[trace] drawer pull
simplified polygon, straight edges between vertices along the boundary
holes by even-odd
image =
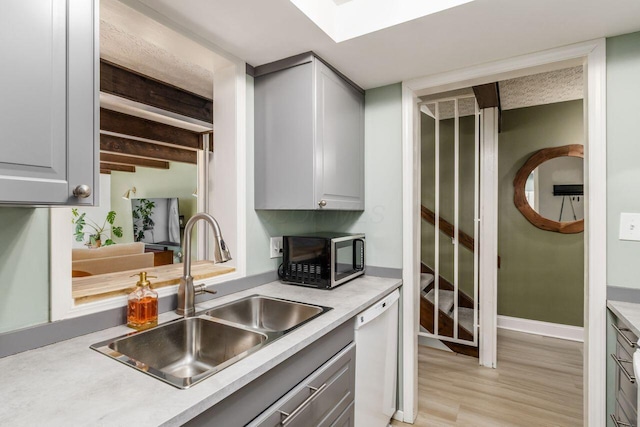
[[[623,332],[624,331],[630,331],[629,329],[625,328],[618,328],[615,324],[611,324],[616,331],[626,342],[630,347],[635,348],[637,347],[637,343],[631,341]]]
[[[613,422],[616,427],[632,427],[632,425],[631,424],[620,421],[616,418],[614,414],[610,414],[610,416]]]
[[[628,372],[622,364],[623,363],[632,363],[631,361],[625,360],[618,358],[615,354],[611,354],[611,356],[616,363],[620,369],[631,383],[635,383],[636,378]]]
[[[289,423],[292,419],[314,400],[328,385],[325,383],[318,388],[307,386],[308,388],[312,390],[312,394],[290,413],[286,413],[282,411],[278,411],[283,418],[280,425],[284,426]]]

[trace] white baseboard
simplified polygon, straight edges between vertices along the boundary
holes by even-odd
[[[394,419],[403,422],[404,422],[404,411],[400,410],[398,410],[393,414],[392,419]]]
[[[503,329],[511,330],[550,337],[558,338],[573,341],[584,342],[584,328],[580,327],[545,322],[499,315],[497,318],[497,327]]]

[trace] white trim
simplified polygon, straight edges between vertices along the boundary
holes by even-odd
[[[585,214],[585,310],[585,319],[584,378],[584,417],[587,425],[598,426],[606,419],[606,315],[606,197],[607,193],[606,156],[606,43],[603,38],[592,44],[592,48],[587,57],[586,72],[586,126],[588,142],[585,146]]]
[[[71,286],[72,240],[73,230],[71,220],[71,208],[50,208],[50,295],[51,322],[68,317],[68,313],[72,311],[73,305],[72,290]],[[67,242],[60,248],[56,242]],[[67,284],[66,286],[62,285],[58,285],[54,286],[54,284]]]
[[[478,308],[479,304],[479,231],[480,214],[479,211],[480,197],[479,199],[480,191],[480,131],[481,133],[480,121],[481,117],[478,102],[474,99],[475,108],[474,129],[474,134],[475,138],[474,145],[474,230],[473,235],[474,239],[473,266],[474,277],[473,284],[473,298],[474,302],[473,313],[474,344],[479,343],[479,312]]]
[[[404,418],[404,413],[402,410],[398,410],[393,414],[392,418],[399,421],[403,422]]]
[[[481,118],[480,163],[480,217],[478,243],[479,282],[478,299],[482,304],[479,310],[479,364],[486,367],[495,368],[497,364],[497,266],[498,248],[498,113],[497,108],[487,108],[482,110]]]
[[[584,342],[584,328],[580,327],[546,322],[499,315],[497,318],[497,327],[501,329],[510,330],[549,337],[580,342]]]
[[[540,52],[403,82],[403,112],[412,98],[530,74],[575,65],[586,59],[587,107],[585,111],[588,140],[585,149],[585,188],[588,193],[585,209],[585,298],[584,397],[584,425],[600,426],[606,418],[606,317],[606,61],[606,43],[603,38]],[[420,250],[416,248],[408,231],[418,231],[413,222],[420,215],[413,210],[414,200],[406,200],[415,194],[411,188],[403,188],[403,265],[405,269],[411,267],[419,258]],[[412,116],[403,114],[403,153],[419,153],[419,139],[411,140]],[[415,185],[414,177],[419,171],[412,162],[403,162],[403,186]],[[405,298],[404,308],[413,312],[404,315],[403,324],[419,309],[419,294],[413,299]],[[405,272],[406,279],[414,280],[411,273]],[[405,366],[404,378],[409,368],[413,374],[414,368]],[[404,354],[405,361],[413,356]],[[406,287],[416,282],[405,282]],[[481,322],[481,334],[484,329]]]
[[[459,158],[459,106],[458,99],[454,99],[454,235],[453,239],[454,251],[454,264],[453,268],[454,290],[454,310],[453,317],[454,321],[453,332],[453,338],[458,340],[459,326],[458,308],[459,286],[459,196],[459,175],[460,171]],[[474,341],[475,343],[477,331],[473,330]],[[439,234],[439,229],[437,229],[435,234]]]
[[[536,72],[548,71],[561,68],[565,68],[571,65],[580,65],[583,58],[590,54],[600,40],[595,40],[576,44],[492,62],[454,71],[440,73],[403,82],[407,87],[415,92],[417,96],[421,96],[470,87],[476,85],[482,84],[529,75]]]
[[[402,227],[403,247],[402,338],[402,387],[400,391],[402,417],[401,422],[413,423],[417,416],[418,406],[418,368],[417,347],[419,318],[420,248],[420,176],[412,171],[419,171],[420,163],[420,144],[413,143],[420,140],[420,134],[418,101],[412,90],[403,84],[402,91],[402,130],[403,140],[402,144],[403,162],[403,223]]]
[[[435,188],[434,207],[434,264],[433,268],[434,274],[434,306],[433,315],[434,335],[438,335],[439,329],[439,308],[437,311],[435,307],[440,307],[439,301],[440,293],[440,222],[440,102],[435,102],[435,133],[434,156],[435,163],[434,166],[434,184]]]

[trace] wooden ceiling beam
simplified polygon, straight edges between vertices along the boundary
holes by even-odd
[[[111,174],[111,170],[105,169],[100,169],[100,174],[105,174],[109,175]]]
[[[143,75],[101,59],[100,64],[100,91],[111,94],[185,116],[193,118],[209,123],[213,123],[213,100],[203,97]]]
[[[100,148],[101,152],[131,156],[164,161],[173,161],[193,164],[197,164],[197,151],[189,150],[135,140],[104,134],[100,134]]]
[[[169,169],[170,167],[169,162],[143,158],[120,155],[109,153],[100,153],[100,161],[114,164],[127,165],[152,168],[159,169]]]
[[[203,148],[200,133],[165,124],[110,110],[102,108],[100,110],[100,129],[104,131],[147,139],[191,149],[198,150]]]
[[[473,86],[473,90],[480,109],[498,107],[498,130],[500,133],[502,126],[502,112],[500,100],[500,95],[498,82],[486,84],[477,86]]]
[[[115,171],[126,172],[135,173],[136,169],[134,166],[120,165],[119,164],[105,163],[101,162],[100,165],[100,169],[102,170]]]

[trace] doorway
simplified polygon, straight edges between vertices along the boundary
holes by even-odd
[[[606,296],[606,273],[605,222],[606,172],[605,47],[604,40],[597,40],[448,73],[416,79],[403,84],[403,89],[404,205],[403,235],[405,239],[403,254],[403,278],[405,286],[411,289],[404,294],[403,333],[403,412],[405,421],[414,421],[417,411],[417,359],[416,355],[418,322],[419,282],[419,196],[420,182],[418,177],[420,148],[415,143],[419,134],[417,129],[419,97],[515,77],[583,64],[587,72],[585,82],[586,103],[585,116],[585,132],[588,137],[588,144],[585,150],[585,189],[590,201],[585,212],[585,321],[584,378],[585,424],[596,425],[605,417],[605,356],[602,350],[605,346]],[[485,136],[481,149],[481,193],[485,194],[480,210],[481,223],[480,230],[480,297],[483,309],[480,314],[480,360],[489,366],[496,360],[497,300],[497,266],[493,265],[497,255],[497,203],[498,199],[497,170],[497,136]],[[483,116],[483,124],[492,119],[497,126],[497,117]]]

